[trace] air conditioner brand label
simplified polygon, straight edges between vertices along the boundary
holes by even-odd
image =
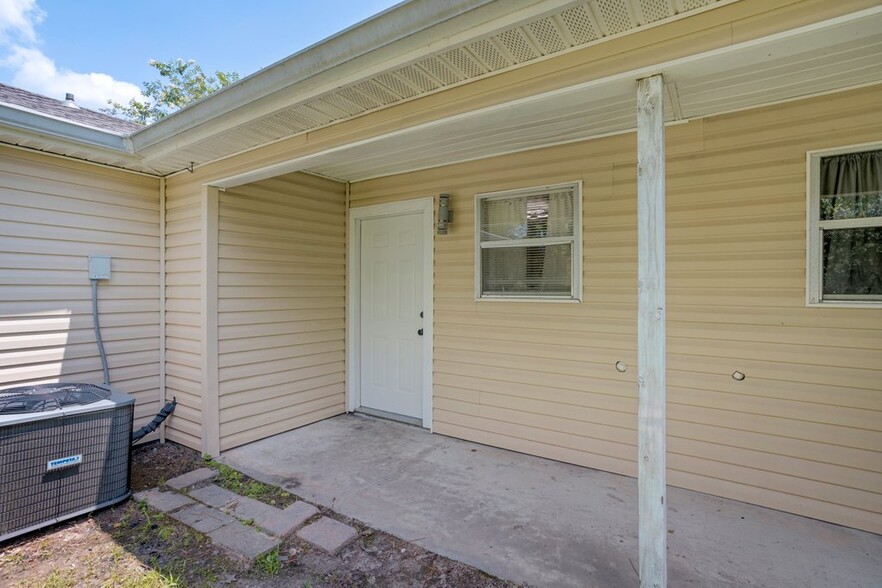
[[[83,456],[81,454],[77,455],[69,456],[52,460],[47,463],[47,471],[51,471],[81,464]]]

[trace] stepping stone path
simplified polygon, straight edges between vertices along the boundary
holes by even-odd
[[[303,525],[320,513],[315,506],[300,500],[283,509],[237,494],[211,483],[217,476],[217,471],[210,468],[201,468],[171,479],[166,484],[174,491],[161,491],[156,488],[133,494],[136,500],[142,501],[206,535],[215,543],[250,561],[278,547],[285,538],[296,531],[298,537],[333,555],[358,536],[357,532],[353,527],[323,516],[308,525]]]
[[[330,518],[323,516],[317,521],[305,527],[297,532],[297,536],[322,549],[333,555],[357,536],[356,530],[350,526]]]

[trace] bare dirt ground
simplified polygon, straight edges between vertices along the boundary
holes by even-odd
[[[493,578],[476,569],[438,555],[323,508],[321,513],[356,527],[360,537],[333,557],[292,536],[278,549],[249,566],[213,544],[202,534],[131,498],[119,505],[8,541],[0,546],[0,587],[36,587],[59,588],[83,586],[149,588],[187,586],[299,587],[306,588],[357,586],[400,587],[424,586],[439,587],[513,587],[518,585]],[[151,443],[132,450],[132,490],[137,491],[155,487],[180,474],[207,464],[195,451],[171,443]],[[297,498],[283,490],[254,481],[231,469],[209,461],[208,465],[221,469],[217,484],[282,508]]]

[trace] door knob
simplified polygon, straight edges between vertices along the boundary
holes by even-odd
[[[419,336],[423,336],[423,329],[421,328],[419,329],[418,329],[417,333]]]

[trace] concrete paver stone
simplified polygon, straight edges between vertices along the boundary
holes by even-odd
[[[252,561],[259,556],[275,548],[281,543],[280,539],[268,536],[252,526],[247,526],[239,522],[235,521],[212,531],[207,534],[214,544],[220,545],[245,558]]]
[[[200,468],[179,476],[167,481],[167,485],[172,488],[179,490],[183,490],[195,485],[215,478],[219,474],[215,469],[207,468]]]
[[[215,509],[201,504],[196,503],[192,505],[168,515],[202,533],[209,533],[225,525],[232,523],[237,522],[235,518]]]
[[[350,526],[327,517],[322,517],[317,521],[308,525],[297,532],[297,536],[331,554],[335,554],[344,546],[357,537],[357,532],[354,528]]]
[[[248,497],[238,497],[237,499],[226,506],[224,510],[243,520],[251,520],[257,526],[264,531],[278,537],[284,536],[284,529],[278,524],[282,511],[279,509]]]
[[[318,508],[313,505],[303,501],[298,501],[286,507],[282,512],[282,516],[289,527],[287,534],[301,525],[319,512]]]
[[[277,537],[286,537],[309,518],[317,513],[318,509],[307,503],[295,509],[279,509],[248,497],[237,497],[235,501],[230,502],[222,510],[244,520],[251,520],[256,525],[265,531]]]
[[[189,495],[203,503],[216,508],[222,508],[239,498],[239,495],[228,490],[220,487],[214,484],[211,484],[206,486],[189,491]]]
[[[304,501],[297,501],[282,510],[248,497],[244,497],[213,484],[189,490],[194,486],[214,479],[218,472],[209,468],[200,468],[169,480],[167,484],[172,488],[188,491],[189,497],[179,492],[161,491],[157,488],[136,493],[134,497],[208,536],[212,541],[251,561],[277,547],[285,537],[320,512],[316,507]],[[357,536],[357,530],[325,516],[297,532],[298,536],[333,555]]]
[[[185,496],[176,492],[163,492],[158,490],[158,487],[144,491],[135,493],[134,498],[139,501],[145,501],[152,507],[163,512],[168,513],[184,506],[193,504],[192,500]]]
[[[279,515],[281,510],[251,498],[237,495],[236,499],[226,505],[223,509],[226,512],[233,515],[242,520],[251,520],[259,526],[263,527],[263,523],[270,520]]]

